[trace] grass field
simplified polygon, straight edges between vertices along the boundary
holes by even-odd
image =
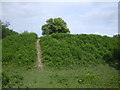
[[[115,69],[106,64],[107,65],[100,64],[99,65],[92,67],[94,66],[82,67],[78,68],[78,67],[69,68],[59,69],[45,67],[41,69],[42,68],[35,68],[27,70],[22,69],[24,68],[14,69],[16,70],[12,69],[11,68],[10,73],[16,72],[16,74],[19,74],[22,78],[23,80],[19,83],[12,87],[16,88],[14,87],[25,88],[118,88],[118,77],[119,79],[118,74],[118,70]]]

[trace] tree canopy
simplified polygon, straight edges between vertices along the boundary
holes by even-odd
[[[11,24],[9,22],[3,23],[0,19],[0,32],[1,36],[0,34],[0,39],[3,38],[4,38],[10,35],[18,34],[18,33],[14,31],[9,29],[8,26]]]
[[[67,23],[63,20],[61,19],[63,18],[51,18],[47,20],[46,23],[48,24],[44,24],[42,27],[42,34],[44,35],[48,35],[54,33],[70,33],[70,31],[67,27]]]

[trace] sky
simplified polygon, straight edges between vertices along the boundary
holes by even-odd
[[[66,23],[72,34],[93,34],[106,35],[110,36],[114,35],[118,33],[118,3],[116,2],[2,2],[2,19],[0,16],[0,19],[4,22],[10,22],[10,24],[9,28],[17,32],[21,33],[25,31],[26,30],[30,32],[34,32],[38,34],[38,36],[42,36],[42,32],[41,27],[45,24],[47,19],[52,18],[57,18],[59,17],[63,19]]]

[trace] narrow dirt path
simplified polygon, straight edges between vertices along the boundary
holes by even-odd
[[[39,38],[36,42],[37,52],[37,59],[38,61],[37,66],[42,68],[43,66],[41,59],[42,54],[41,53],[40,43],[40,39]]]

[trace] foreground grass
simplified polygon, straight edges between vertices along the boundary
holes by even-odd
[[[118,78],[119,78],[118,74],[118,70],[115,69],[110,67],[107,65],[102,65],[102,64],[97,66],[91,67],[93,66],[85,67],[81,68],[75,67],[71,69],[66,69],[60,70],[46,67],[41,69],[42,68],[35,68],[31,70],[31,69],[27,71],[24,72],[20,72],[20,73],[23,78],[21,85],[17,86],[13,86],[15,87],[26,88],[118,88]]]

